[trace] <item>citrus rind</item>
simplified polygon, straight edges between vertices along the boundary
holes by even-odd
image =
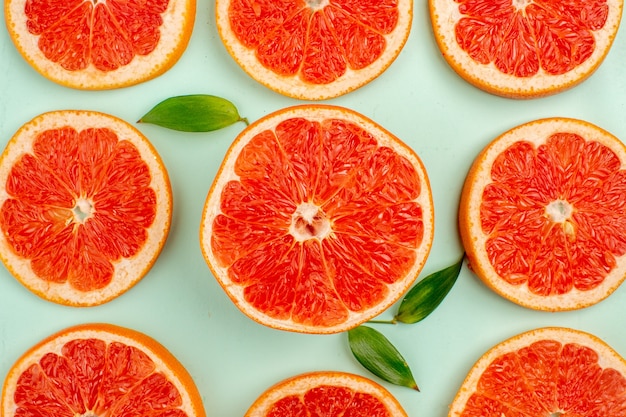
[[[379,384],[367,378],[356,374],[334,371],[315,371],[294,376],[284,380],[269,388],[257,398],[243,417],[266,417],[271,408],[278,400],[291,395],[301,396],[307,391],[319,386],[331,386],[344,387],[359,393],[369,394],[378,399],[386,408],[389,416],[400,417],[406,417],[407,414],[395,397]]]
[[[499,343],[484,353],[472,367],[465,378],[450,407],[448,417],[458,417],[462,416],[467,403],[471,396],[476,392],[480,378],[490,364],[496,359],[508,353],[514,352],[543,340],[553,340],[563,345],[572,344],[590,348],[598,354],[598,365],[603,369],[614,369],[623,376],[626,376],[626,361],[612,348],[605,342],[596,336],[580,330],[562,327],[543,327],[521,333]],[[557,410],[553,410],[557,415],[562,413]]]
[[[596,141],[606,146],[615,152],[621,162],[622,169],[626,169],[626,146],[616,137],[595,125],[578,119],[562,118],[545,118],[526,123],[509,130],[495,139],[478,154],[468,173],[461,194],[459,214],[459,227],[461,237],[470,268],[487,286],[503,297],[527,308],[546,311],[562,311],[579,309],[593,305],[606,298],[617,289],[626,278],[626,256],[616,257],[616,264],[613,269],[597,287],[584,291],[573,288],[570,292],[545,296],[531,293],[526,284],[516,285],[510,284],[500,277],[490,260],[484,244],[488,237],[481,228],[481,208],[482,196],[486,186],[492,181],[490,172],[496,158],[506,149],[514,143],[520,140],[531,142],[536,147],[544,143],[547,138],[556,133],[566,132],[578,134],[586,140]]]
[[[278,329],[306,333],[337,333],[355,327],[379,314],[388,308],[404,294],[416,279],[423,267],[430,251],[434,235],[434,212],[431,189],[425,166],[414,151],[376,123],[362,115],[342,107],[326,105],[299,105],[277,111],[249,125],[235,140],[229,149],[210,189],[205,202],[200,227],[200,242],[203,255],[214,276],[229,297],[244,314],[261,324]],[[387,285],[388,293],[382,302],[362,311],[349,311],[348,319],[337,325],[328,327],[299,323],[289,320],[277,319],[263,313],[247,302],[244,296],[244,287],[232,282],[229,276],[228,268],[221,266],[214,254],[211,244],[213,221],[220,212],[220,201],[221,191],[229,181],[239,179],[233,169],[237,157],[249,141],[259,133],[268,130],[273,130],[282,120],[299,117],[320,122],[329,119],[343,119],[355,124],[371,134],[377,139],[378,145],[388,147],[409,160],[417,172],[421,182],[421,191],[416,202],[422,207],[423,238],[416,252],[415,262],[404,278]]]
[[[218,32],[226,49],[240,67],[252,78],[266,87],[280,94],[290,97],[303,100],[324,100],[340,96],[355,90],[367,84],[379,76],[388,68],[401,52],[408,38],[411,28],[413,17],[413,2],[409,0],[399,0],[397,5],[398,11],[398,22],[393,32],[388,35],[384,35],[387,42],[383,53],[376,61],[361,69],[352,69],[348,67],[345,73],[333,82],[326,84],[316,84],[302,80],[298,74],[291,76],[281,75],[263,66],[256,57],[256,51],[245,46],[238,40],[229,23],[229,10],[230,0],[216,0],[216,21]]]
[[[29,64],[44,77],[66,87],[84,90],[100,90],[120,88],[138,84],[155,78],[169,70],[180,58],[186,49],[190,39],[194,23],[196,11],[196,0],[170,0],[166,11],[161,15],[163,22],[159,28],[160,36],[157,46],[149,55],[135,55],[130,63],[108,72],[102,71],[96,68],[91,64],[83,70],[73,71],[64,69],[61,65],[49,60],[39,48],[38,43],[39,36],[30,34],[27,27],[27,17],[24,11],[26,0],[5,0],[5,21],[10,36],[18,51]]]
[[[2,404],[1,415],[12,416],[16,414],[15,390],[22,374],[30,367],[39,362],[45,355],[52,353],[62,356],[62,349],[65,344],[71,341],[81,339],[98,339],[104,341],[108,346],[112,343],[121,343],[129,347],[133,347],[146,354],[153,362],[155,366],[154,372],[163,373],[176,388],[182,399],[182,403],[179,409],[185,412],[188,417],[205,417],[205,412],[201,397],[191,376],[181,363],[161,344],[154,339],[140,332],[127,328],[106,323],[91,323],[73,326],[53,334],[42,340],[25,352],[11,367],[4,382],[2,393]]]
[[[492,94],[515,99],[523,99],[536,98],[555,94],[578,85],[594,73],[608,54],[619,28],[623,9],[623,0],[607,0],[609,12],[605,25],[600,29],[592,32],[596,43],[592,55],[585,61],[573,69],[561,75],[553,75],[540,68],[537,74],[530,77],[522,77],[506,74],[497,69],[494,63],[482,64],[471,58],[457,43],[455,32],[455,26],[463,15],[459,11],[459,3],[451,0],[429,0],[430,15],[436,41],[443,56],[452,69],[460,76],[471,84]]]
[[[9,141],[0,158],[0,184],[5,184],[13,166],[25,153],[32,153],[32,140],[46,130],[70,126],[78,131],[89,128],[108,128],[113,130],[120,140],[128,140],[134,145],[149,168],[151,179],[150,187],[155,191],[157,200],[155,217],[150,227],[145,229],[148,236],[142,248],[134,256],[113,261],[115,272],[111,282],[104,288],[88,292],[75,289],[69,282],[55,283],[44,281],[33,272],[29,259],[19,257],[9,243],[4,233],[0,233],[0,259],[15,278],[31,291],[42,298],[56,303],[78,307],[99,305],[112,300],[128,290],[141,280],[150,269],[160,254],[169,233],[172,213],[172,191],[167,171],[156,149],[141,132],[126,122],[114,116],[94,111],[61,110],[44,113],[36,117],[22,126]],[[3,186],[0,190],[0,207],[10,196]]]

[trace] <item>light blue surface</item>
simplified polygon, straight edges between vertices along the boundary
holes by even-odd
[[[104,321],[133,328],[156,338],[180,359],[195,379],[209,416],[241,416],[262,391],[279,380],[306,371],[328,369],[355,372],[382,382],[363,369],[350,354],[345,334],[322,336],[295,334],[266,328],[245,317],[228,299],[210,273],[199,250],[198,231],[203,203],[221,159],[232,140],[245,127],[240,123],[223,130],[205,134],[178,133],[153,126],[137,125],[153,142],[168,168],[174,192],[173,222],[168,242],[151,272],[128,293],[102,306],[80,310],[46,302],[31,294],[0,266],[0,375],[3,379],[12,363],[33,344],[49,334],[73,324]],[[622,28],[605,62],[591,78],[574,89],[555,96],[529,101],[515,101],[486,94],[463,81],[444,62],[433,39],[426,1],[417,0],[411,35],[400,56],[382,76],[363,88],[326,103],[347,106],[371,118],[411,145],[422,159],[428,171],[433,189],[436,219],[434,246],[422,276],[454,263],[462,252],[455,223],[459,194],[466,173],[475,155],[495,136],[523,122],[543,117],[564,116],[585,119],[626,140],[626,77],[626,34]],[[422,392],[382,383],[397,397],[410,416],[443,417],[465,375],[476,359],[493,344],[525,330],[550,325],[569,326],[596,334],[626,356],[624,316],[626,309],[626,287],[619,288],[609,299],[585,310],[565,313],[534,312],[512,304],[486,289],[465,266],[452,292],[432,315],[418,325],[376,325],[407,358]],[[21,125],[42,112],[59,109],[89,109],[110,113],[133,123],[156,103],[170,96],[195,93],[212,94],[231,99],[250,122],[283,107],[302,103],[272,92],[246,76],[225,51],[214,27],[214,2],[199,0],[195,27],[189,48],[175,67],[157,79],[130,88],[98,92],[73,91],[50,82],[31,69],[14,48],[4,27],[0,31],[0,143],[2,147]],[[380,317],[391,318],[395,306]]]

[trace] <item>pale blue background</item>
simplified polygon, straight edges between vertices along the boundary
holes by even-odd
[[[0,375],[3,379],[10,366],[27,348],[49,334],[73,324],[102,321],[137,329],[157,339],[176,355],[193,376],[202,395],[209,416],[240,417],[263,390],[279,380],[306,371],[329,369],[371,375],[352,358],[345,334],[322,336],[295,334],[266,328],[247,319],[225,296],[206,265],[199,249],[198,230],[203,202],[226,149],[244,125],[240,123],[214,133],[191,134],[175,132],[148,125],[137,125],[154,143],[169,170],[174,193],[173,223],[167,244],[151,272],[133,290],[103,306],[86,309],[69,308],[46,302],[31,294],[0,266]],[[605,62],[591,78],[574,89],[555,96],[529,101],[516,101],[489,95],[464,82],[444,62],[433,39],[426,0],[416,0],[412,32],[400,56],[383,75],[362,89],[326,102],[353,108],[378,122],[413,147],[423,160],[431,180],[436,211],[435,242],[422,276],[451,264],[462,254],[455,219],[459,194],[466,173],[474,156],[495,136],[523,122],[542,117],[563,116],[586,119],[625,139],[626,72],[626,33],[622,30]],[[566,313],[534,312],[510,303],[489,291],[464,267],[456,286],[438,309],[424,321],[416,325],[377,326],[405,356],[421,389],[421,393],[384,383],[412,417],[442,417],[471,365],[490,346],[521,331],[548,325],[569,326],[597,334],[622,354],[626,354],[624,323],[626,287],[622,287],[607,300],[586,310]],[[230,99],[251,122],[282,107],[302,103],[272,92],[245,75],[226,52],[215,30],[213,1],[199,0],[195,28],[189,47],[176,66],[158,79],[130,88],[98,92],[77,91],[56,85],[37,74],[16,52],[3,25],[0,31],[0,142],[3,146],[22,124],[42,112],[59,109],[90,109],[110,113],[133,123],[158,102],[170,96],[195,93],[214,94]],[[380,316],[391,318],[395,307]]]

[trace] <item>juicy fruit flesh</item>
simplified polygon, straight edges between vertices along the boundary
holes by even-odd
[[[563,344],[554,340],[541,340],[514,352],[507,353],[495,359],[486,369],[479,380],[475,392],[467,402],[460,417],[501,416],[529,417],[534,416],[623,416],[626,405],[626,379],[618,371],[611,368],[603,368],[599,365],[597,352],[591,348],[572,343]]]
[[[114,417],[149,416],[186,417],[186,413],[179,408],[182,404],[182,399],[176,387],[161,373],[156,371],[154,362],[141,350],[118,342],[107,343],[98,339],[76,339],[65,344],[59,353],[46,353],[40,360],[27,368],[19,377],[14,396],[16,406],[15,417],[27,417],[37,415],[44,415],[48,417],[106,416]]]
[[[276,319],[317,326],[328,326],[343,323],[351,312],[362,311],[376,305],[386,297],[389,285],[403,278],[413,265],[424,234],[422,207],[416,201],[421,191],[420,177],[411,163],[388,147],[380,146],[372,135],[354,124],[341,119],[328,119],[320,123],[298,118],[282,121],[273,131],[266,130],[253,137],[239,153],[234,169],[240,180],[230,182],[222,189],[220,213],[214,218],[211,245],[216,261],[227,270],[231,282],[244,288],[244,298],[257,310]]]
[[[148,167],[133,144],[119,139],[114,132],[105,128],[90,128],[79,132],[71,127],[44,131],[33,142],[33,152],[22,155],[10,171],[6,186],[9,197],[0,208],[0,226],[8,242],[18,256],[29,260],[34,273],[43,280],[56,283],[66,282],[79,291],[89,291],[103,288],[111,282],[115,269],[112,262],[135,255],[143,246],[147,238],[147,229],[153,223],[156,213],[156,192],[150,187],[151,177]]]
[[[459,5],[459,11],[462,15],[455,28],[456,42],[474,60],[483,64],[494,63],[496,68],[503,73],[519,77],[530,77],[542,70],[551,75],[558,75],[566,73],[586,61],[593,53],[595,46],[594,32],[604,27],[608,16],[609,8],[605,0],[490,0],[486,1],[466,0],[455,0]]]
[[[161,14],[167,10],[169,0],[151,0],[147,1],[137,0],[26,0],[25,11],[27,19],[27,26],[30,33],[39,37],[38,42],[39,49],[50,60],[58,63],[67,70],[72,71],[82,70],[91,65],[102,71],[112,71],[131,62],[135,56],[149,54],[154,50],[160,39],[159,27],[164,23]]]
[[[316,415],[357,417],[391,417],[389,411],[382,402],[371,394],[355,392],[348,388],[338,386],[326,385],[313,388],[300,395],[290,395],[279,400],[271,406],[266,415],[268,417],[299,416]]]
[[[585,141],[581,136],[571,133],[557,133],[548,138],[546,143],[537,147],[526,141],[516,142],[498,156],[492,167],[490,183],[485,188],[480,210],[482,231],[487,235],[486,250],[491,263],[501,278],[513,285],[527,285],[532,293],[542,295],[566,294],[574,289],[584,291],[596,288],[614,268],[618,258],[626,254],[626,237],[623,232],[626,227],[626,171],[622,170],[619,158],[610,148],[594,141]]]
[[[229,12],[230,25],[239,41],[248,48],[255,50],[260,63],[277,74],[285,76],[299,76],[304,81],[315,84],[328,84],[344,75],[348,69],[358,70],[367,67],[381,56],[386,46],[385,36],[393,32],[398,20],[397,0],[337,0],[319,1],[251,0],[233,0],[230,5]]]

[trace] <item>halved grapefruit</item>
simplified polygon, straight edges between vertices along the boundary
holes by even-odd
[[[92,0],[5,0],[5,19],[9,34],[17,49],[27,62],[45,77],[65,86],[88,90],[119,88],[143,82],[162,74],[174,65],[187,47],[194,24],[196,0]]]
[[[406,413],[398,401],[383,387],[369,379],[355,374],[333,371],[316,371],[295,376],[287,379],[271,387],[255,400],[244,417],[281,417],[304,416],[338,416],[355,417],[359,416],[378,417],[407,417]]]
[[[609,132],[582,120],[563,118],[549,118],[530,122],[514,128],[495,139],[477,156],[468,174],[462,191],[459,214],[460,232],[471,268],[485,284],[503,296],[521,305],[535,309],[552,311],[569,310],[590,306],[609,296],[626,279],[626,146]]]
[[[216,19],[218,31],[227,50],[244,71],[257,81],[275,91],[287,96],[310,100],[322,100],[345,94],[362,86],[379,76],[398,56],[407,40],[412,23],[413,5],[412,0],[299,0],[295,1],[273,0],[216,0]]]
[[[191,376],[180,362],[161,344],[147,335],[130,329],[103,323],[79,325],[65,329],[42,340],[22,355],[10,369],[3,386],[0,416],[9,417],[46,416],[50,417],[101,416],[117,417],[132,416],[206,417],[201,397]]]
[[[620,24],[624,0],[429,0],[431,19],[436,40],[445,59],[458,74],[472,84],[490,93],[513,98],[531,98],[554,94],[574,86],[586,79],[595,71],[607,55],[613,43]]]
[[[131,288],[146,274],[156,260],[166,240],[170,226],[172,206],[171,188],[166,169],[155,148],[138,130],[119,118],[98,112],[62,110],[45,113],[24,124],[9,141],[0,158],[0,257],[7,268],[23,285],[42,298],[62,304],[76,306],[93,306],[109,301]]]
[[[522,333],[496,345],[482,356],[471,369],[453,401],[450,408],[449,417],[465,417],[510,416],[519,417],[542,416],[624,416],[626,409],[626,361],[604,341],[588,333],[569,328],[547,327]]]
[[[417,277],[425,262],[432,244],[434,220],[431,190],[424,165],[412,149],[374,122],[351,110],[335,106],[303,105],[283,109],[264,117],[247,127],[235,140],[224,159],[207,197],[201,221],[200,237],[203,254],[215,277],[235,304],[252,319],[274,328],[309,333],[332,333],[347,330],[377,315],[399,299]]]

